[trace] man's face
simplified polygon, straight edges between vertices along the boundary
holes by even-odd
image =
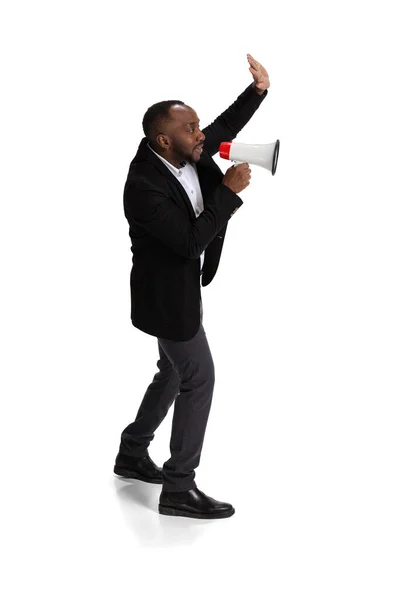
[[[202,152],[202,145],[206,136],[201,131],[199,125],[199,120],[195,111],[186,105],[174,105],[169,110],[169,114],[172,120],[162,123],[163,135],[159,140],[167,151],[170,156],[176,160],[184,160],[194,162],[198,162]]]

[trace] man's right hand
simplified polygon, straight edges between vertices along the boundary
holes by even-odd
[[[236,194],[240,193],[243,190],[249,185],[251,176],[251,171],[248,163],[242,163],[238,165],[230,167],[226,172],[222,181],[222,183],[228,187]]]

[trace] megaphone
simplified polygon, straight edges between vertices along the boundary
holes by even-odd
[[[235,162],[234,167],[241,163],[245,162],[257,165],[267,169],[274,175],[277,167],[280,143],[279,139],[275,142],[270,144],[248,144],[233,142],[221,142],[219,149],[219,153],[221,158],[227,159]]]

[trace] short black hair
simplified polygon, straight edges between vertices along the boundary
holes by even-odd
[[[185,105],[184,101],[176,100],[168,100],[166,101],[162,101],[155,104],[148,108],[143,118],[142,124],[144,133],[147,138],[155,143],[156,136],[159,132],[159,124],[162,119],[170,119],[169,110],[173,105]]]

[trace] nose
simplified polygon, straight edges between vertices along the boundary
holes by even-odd
[[[205,140],[205,136],[201,130],[200,129],[197,136],[197,140],[201,143]]]

